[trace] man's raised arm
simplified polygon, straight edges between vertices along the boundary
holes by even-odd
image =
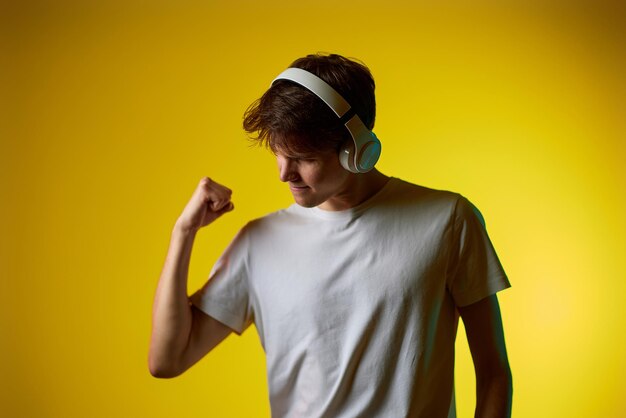
[[[190,304],[187,293],[187,284],[189,264],[194,241],[197,231],[233,209],[230,190],[205,176],[199,183],[192,197],[174,226],[167,255],[157,288],[153,306],[152,319],[152,331],[148,359],[149,370],[153,376],[166,378],[179,375],[195,363],[230,334],[231,329],[205,314]]]

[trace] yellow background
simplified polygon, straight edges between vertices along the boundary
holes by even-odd
[[[380,171],[424,185],[461,192],[478,206],[514,288],[499,293],[515,387],[513,414],[518,417],[626,417],[624,381],[625,373],[626,204],[625,7],[617,2],[507,2],[329,1],[23,1],[4,1],[0,4],[0,193],[0,415],[8,417],[269,417],[263,355],[255,330],[230,338],[183,376],[161,381],[148,375],[147,358],[152,300],[167,249],[171,228],[202,176],[210,176],[234,189],[235,210],[198,234],[191,262],[189,291],[202,285],[215,259],[245,221],[291,204],[289,192],[279,181],[271,154],[249,146],[241,127],[242,112],[293,59],[315,51],[335,52],[365,61],[377,80],[378,117],[375,130],[383,142]],[[473,371],[462,327],[457,342],[457,390],[459,417],[473,417]]]

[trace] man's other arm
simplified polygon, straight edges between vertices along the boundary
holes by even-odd
[[[152,330],[148,358],[149,372],[156,377],[166,378],[178,376],[194,364],[229,335],[232,330],[190,304],[187,293],[187,278],[192,249],[197,231],[233,208],[230,198],[231,191],[205,177],[200,182],[192,197],[174,226],[166,259],[158,284],[153,305],[152,320]]]
[[[498,300],[495,294],[465,307],[460,307],[459,311],[464,324],[474,364],[476,376],[476,392],[477,400],[475,418],[507,418],[511,416],[512,398],[512,377],[507,355],[501,316]]]

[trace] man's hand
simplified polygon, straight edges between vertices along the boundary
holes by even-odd
[[[177,226],[187,231],[196,231],[212,222],[223,214],[234,209],[234,204],[230,201],[231,197],[232,191],[226,187],[219,184],[207,177],[203,177],[200,181],[190,200],[177,221]]]

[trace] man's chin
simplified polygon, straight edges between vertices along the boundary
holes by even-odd
[[[301,196],[293,196],[294,198],[295,203],[299,205],[300,206],[307,208],[312,208],[317,206],[322,202],[318,202],[314,199],[310,199],[304,198]]]
[[[297,200],[296,199],[295,203],[302,207],[308,208],[312,208],[318,206],[317,204],[310,202],[305,202]]]

